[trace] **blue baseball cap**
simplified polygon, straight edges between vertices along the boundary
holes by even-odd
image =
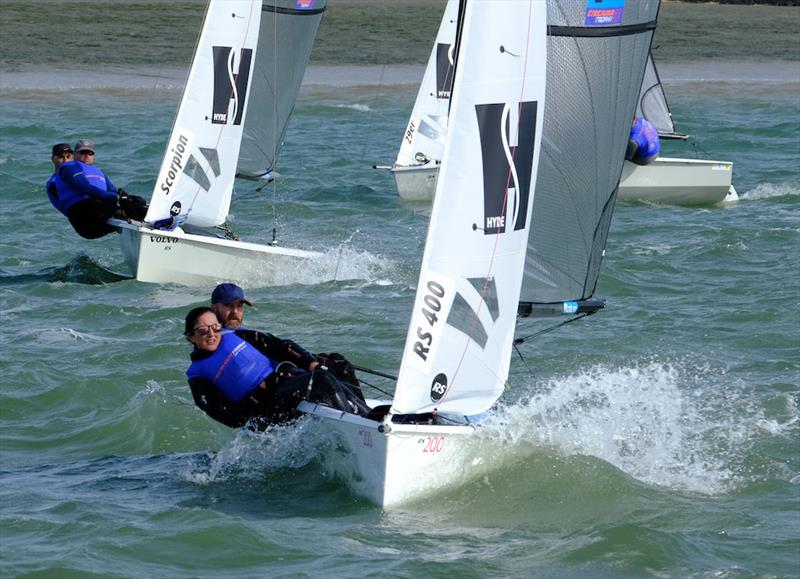
[[[245,298],[243,289],[237,285],[232,283],[224,283],[219,285],[212,291],[211,302],[212,304],[221,303],[226,305],[236,301],[241,301],[247,305],[252,306],[251,302]]]

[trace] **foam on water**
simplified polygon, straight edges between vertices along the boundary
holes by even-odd
[[[752,201],[786,196],[795,196],[800,195],[800,185],[796,185],[787,183],[760,183],[755,188],[740,194],[740,199]]]
[[[640,481],[673,489],[710,494],[724,493],[744,482],[742,464],[749,450],[766,425],[772,434],[785,432],[797,419],[797,408],[787,401],[790,418],[782,423],[767,418],[746,390],[717,369],[690,366],[679,362],[662,363],[651,361],[639,366],[613,368],[602,365],[575,375],[549,379],[525,400],[501,408],[489,422],[498,436],[515,444],[523,440],[536,440],[556,447],[568,455],[588,455],[603,459]]]
[[[186,480],[201,485],[222,481],[232,478],[260,478],[265,471],[289,468],[296,469],[305,466],[317,457],[319,445],[324,441],[311,420],[300,420],[293,424],[271,428],[264,432],[254,432],[243,429],[238,430],[234,439],[223,446],[218,452],[211,455],[208,464],[195,465],[179,475]]]
[[[349,241],[345,241],[322,252],[320,256],[308,260],[300,259],[291,259],[276,269],[270,268],[259,269],[249,272],[241,281],[251,287],[275,285],[308,284],[317,284],[332,281],[351,280],[355,279],[364,280],[368,283],[379,283],[386,279],[394,267],[394,263],[389,259],[373,254],[366,250],[355,248]]]

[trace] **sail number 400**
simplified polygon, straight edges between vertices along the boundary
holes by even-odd
[[[433,342],[433,334],[429,331],[438,321],[438,314],[442,307],[441,299],[446,294],[443,286],[437,282],[433,281],[428,281],[427,286],[428,293],[423,298],[424,305],[421,309],[422,315],[428,323],[428,327],[418,326],[416,330],[416,336],[418,339],[413,346],[413,352],[419,356],[422,360],[427,361],[427,357]]]

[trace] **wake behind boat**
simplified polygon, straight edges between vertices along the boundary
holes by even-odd
[[[594,295],[638,92],[656,22],[659,0],[644,0],[609,10],[598,2],[577,3],[572,0],[461,0],[458,10],[449,123],[413,310],[393,399],[364,417],[304,402],[299,409],[321,419],[339,438],[345,451],[334,463],[358,493],[384,507],[399,504],[438,491],[476,472],[465,454],[484,413],[490,410],[506,389],[518,313],[524,316],[587,315],[604,306]]]
[[[242,279],[255,270],[262,276],[297,261],[321,256],[316,252],[243,242],[232,235],[217,235],[214,230],[226,223],[236,178],[268,179],[272,174],[327,0],[210,0],[185,88],[144,223],[111,220],[121,231],[122,254],[135,279],[146,282],[196,284],[213,283],[221,279]]]

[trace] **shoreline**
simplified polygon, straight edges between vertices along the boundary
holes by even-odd
[[[53,93],[75,91],[181,91],[188,71],[183,67],[165,67],[161,68],[108,66],[91,70],[54,70],[44,67],[32,70],[5,72],[0,73],[0,95],[19,93]],[[768,83],[789,84],[800,83],[800,61],[721,61],[707,60],[699,62],[668,62],[659,64],[659,73],[664,83]],[[302,85],[302,89],[329,88],[349,88],[385,86],[416,88],[421,80],[425,66],[418,64],[369,65],[336,64],[308,65]]]

